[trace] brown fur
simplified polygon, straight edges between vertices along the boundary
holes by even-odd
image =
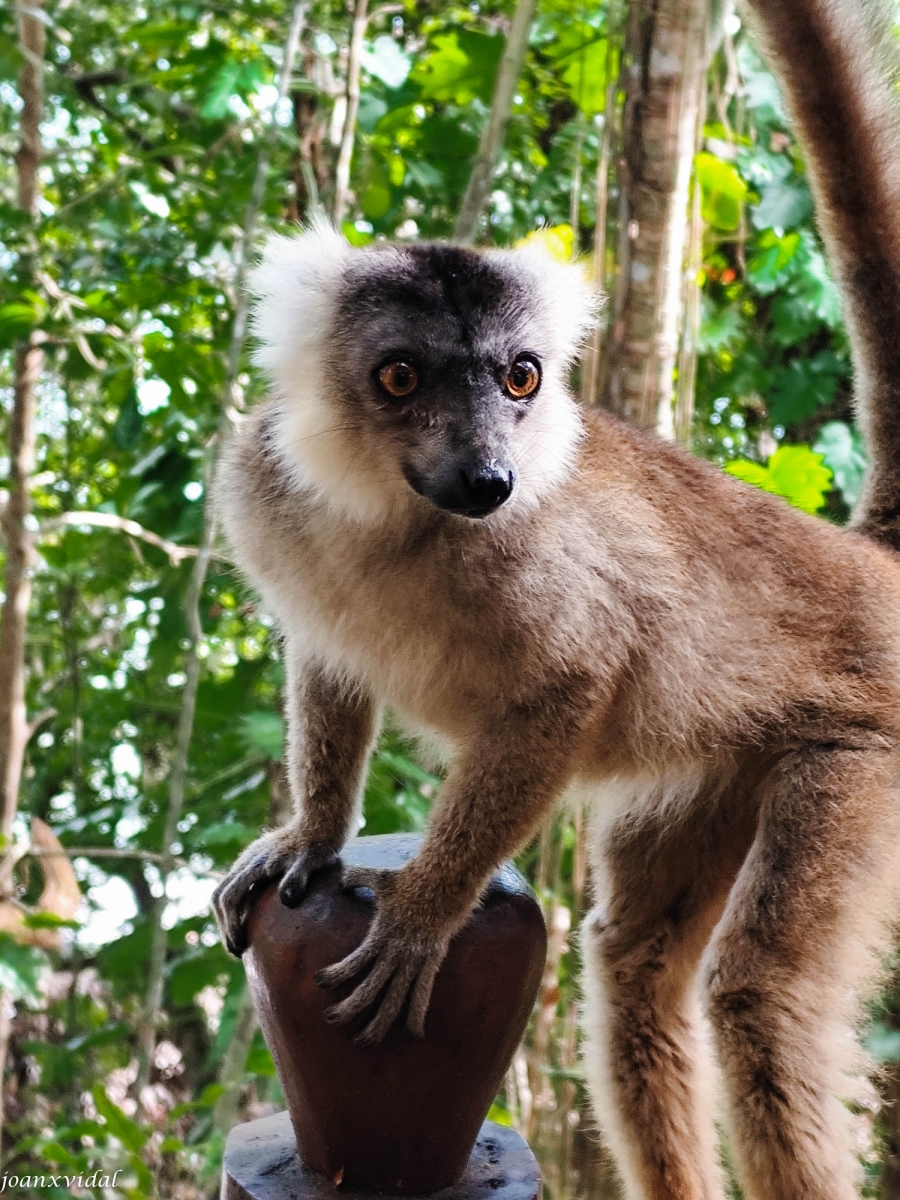
[[[370,417],[333,382],[342,367],[313,353],[328,337],[329,258],[339,252],[312,237],[310,287],[323,301],[302,362],[281,349],[287,323],[264,352],[279,389],[242,427],[221,470],[218,499],[234,552],[283,630],[288,664],[289,767],[297,817],[248,848],[216,894],[216,913],[230,949],[242,951],[248,907],[261,884],[280,875],[285,902],[299,903],[310,872],[333,860],[351,829],[380,704],[445,747],[451,767],[419,856],[396,874],[346,871],[346,884],[374,886],[379,904],[369,934],[357,952],[322,974],[325,986],[364,975],[331,1017],[340,1022],[372,1009],[363,1040],[379,1039],[405,1006],[412,1031],[424,1028],[431,985],[450,938],[466,918],[494,866],[523,844],[568,787],[591,796],[595,906],[585,922],[587,1066],[595,1107],[618,1159],[630,1200],[720,1200],[724,1196],[713,1125],[712,1060],[722,1069],[738,1168],[748,1200],[853,1200],[859,1185],[852,1118],[842,1103],[860,1063],[852,1032],[897,906],[900,852],[900,562],[869,539],[813,519],[601,413],[586,414],[583,440],[572,434],[570,403],[550,379],[533,417],[555,451],[542,479],[539,446],[504,432],[502,445],[525,474],[522,496],[481,522],[442,511],[404,485],[400,456],[424,438],[433,460],[441,417],[416,425],[382,404]],[[894,213],[884,214],[895,187],[877,138],[887,126],[885,88],[864,97],[854,81],[862,45],[855,7],[826,0],[755,0],[753,8],[782,59],[802,130],[812,142],[817,195],[847,293],[874,468],[860,528],[896,546],[900,498],[895,368]],[[400,250],[376,252],[358,270],[412,269]],[[309,375],[308,394],[290,393],[293,377]],[[845,123],[872,121],[864,137]],[[289,322],[275,303],[270,320]]]

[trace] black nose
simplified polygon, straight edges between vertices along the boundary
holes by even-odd
[[[461,488],[465,501],[462,511],[471,516],[484,516],[498,508],[511,496],[514,484],[514,475],[511,469],[500,464],[494,459],[488,463],[472,467],[463,467],[459,474]]]

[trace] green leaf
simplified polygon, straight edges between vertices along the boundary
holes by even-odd
[[[20,944],[10,934],[0,932],[0,988],[10,994],[13,999],[28,998],[37,1001],[40,997],[39,979],[48,960],[41,950]]]
[[[25,338],[41,320],[45,312],[39,305],[17,302],[12,302],[0,306],[0,347],[7,347]]]
[[[702,190],[701,210],[704,221],[716,228],[725,231],[735,230],[740,223],[741,211],[748,192],[747,185],[732,164],[724,161],[706,152],[700,152],[695,159],[696,176]]]
[[[467,30],[460,30],[436,36],[433,41],[436,49],[412,69],[411,77],[420,87],[421,98],[467,106],[476,97],[486,104],[490,102],[496,75],[504,45],[504,38]]]
[[[75,919],[64,918],[52,912],[40,911],[24,915],[23,923],[27,929],[56,929],[63,928],[76,929],[80,927],[80,922]]]
[[[284,722],[280,714],[273,711],[257,711],[244,714],[241,718],[240,725],[242,739],[249,748],[259,751],[266,757],[274,761],[281,761],[283,756]]]
[[[237,94],[238,83],[241,73],[241,63],[229,59],[224,62],[214,76],[212,83],[201,105],[200,115],[206,119],[219,120],[227,115],[232,96]]]
[[[134,449],[140,438],[143,425],[143,419],[138,406],[138,401],[136,388],[132,387],[123,400],[113,430],[113,442],[121,449],[127,451]]]
[[[796,233],[790,233],[780,237],[774,230],[768,230],[759,237],[757,244],[759,248],[747,264],[747,279],[759,293],[766,295],[774,291],[790,277],[789,267],[800,246],[800,236]]]
[[[834,354],[823,352],[806,360],[795,360],[773,372],[768,398],[769,417],[773,423],[789,427],[814,415],[818,408],[829,404],[833,401],[838,384],[844,377],[842,365]]]
[[[833,473],[835,483],[849,508],[854,508],[861,496],[867,464],[865,445],[861,432],[855,427],[841,421],[831,421],[824,424],[812,449],[823,456],[823,460]]]
[[[362,66],[368,74],[378,79],[388,87],[394,89],[400,87],[406,80],[412,65],[410,57],[402,50],[395,39],[388,35],[380,35],[372,43],[364,45],[361,57]]]
[[[391,192],[387,187],[377,184],[373,184],[364,190],[361,200],[363,215],[372,220],[376,220],[388,213],[391,203]]]
[[[732,347],[741,340],[744,334],[743,324],[740,312],[734,307],[723,307],[714,309],[704,294],[701,298],[702,316],[697,345],[700,354],[714,353]]]
[[[123,1144],[125,1148],[135,1154],[140,1154],[153,1130],[143,1128],[125,1114],[108,1096],[102,1085],[98,1084],[91,1091],[98,1112],[104,1119],[108,1132]]]
[[[812,215],[813,209],[812,199],[806,181],[794,175],[786,178],[776,178],[760,186],[760,201],[750,207],[750,216],[753,223],[759,229],[775,228],[782,231],[798,226]]]
[[[546,47],[546,52],[551,59],[562,83],[574,104],[586,115],[592,116],[604,112],[609,74],[618,70],[618,54],[610,49],[606,35],[587,22],[575,21],[563,28]]]
[[[271,1077],[276,1075],[275,1065],[270,1052],[259,1030],[257,1030],[252,1043],[243,1069],[250,1074]]]
[[[737,459],[725,465],[726,472],[768,492],[782,496],[795,506],[809,513],[815,513],[822,507],[832,483],[832,471],[823,463],[823,456],[804,445],[785,445],[778,448],[765,466],[745,459]]]

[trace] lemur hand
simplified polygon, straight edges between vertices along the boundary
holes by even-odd
[[[260,892],[274,880],[283,877],[279,891],[282,902],[289,907],[296,907],[302,900],[312,874],[334,864],[337,860],[340,847],[308,839],[300,824],[292,824],[263,835],[244,850],[213,894],[212,905],[222,938],[227,948],[233,955],[240,957],[247,948],[247,924],[253,903]]]
[[[321,987],[332,987],[349,981],[368,967],[368,972],[349,997],[327,1010],[326,1018],[330,1023],[344,1024],[375,1003],[375,1014],[354,1041],[363,1047],[380,1042],[409,998],[406,1028],[416,1036],[423,1036],[425,1019],[435,979],[458,923],[441,925],[428,911],[429,905],[410,903],[404,877],[405,871],[350,867],[344,870],[342,884],[343,889],[368,888],[376,893],[377,909],[367,934],[358,948],[341,961],[318,972],[316,978]]]

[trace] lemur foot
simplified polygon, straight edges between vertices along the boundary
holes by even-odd
[[[334,864],[337,860],[339,848],[306,839],[299,827],[291,825],[265,834],[244,850],[213,894],[212,905],[222,939],[230,953],[239,958],[248,947],[247,924],[254,901],[261,891],[276,879],[283,877],[279,890],[281,900],[289,907],[296,907],[302,900],[312,874]]]
[[[446,953],[452,931],[415,929],[414,914],[398,898],[398,871],[351,867],[343,870],[342,889],[368,888],[376,893],[377,911],[367,934],[360,946],[343,960],[318,972],[315,980],[326,989],[349,981],[368,967],[368,972],[348,997],[325,1012],[328,1023],[345,1024],[374,1004],[375,1014],[366,1026],[353,1040],[359,1046],[371,1046],[380,1042],[408,1000],[406,1027],[413,1035],[422,1037],[434,981]]]

